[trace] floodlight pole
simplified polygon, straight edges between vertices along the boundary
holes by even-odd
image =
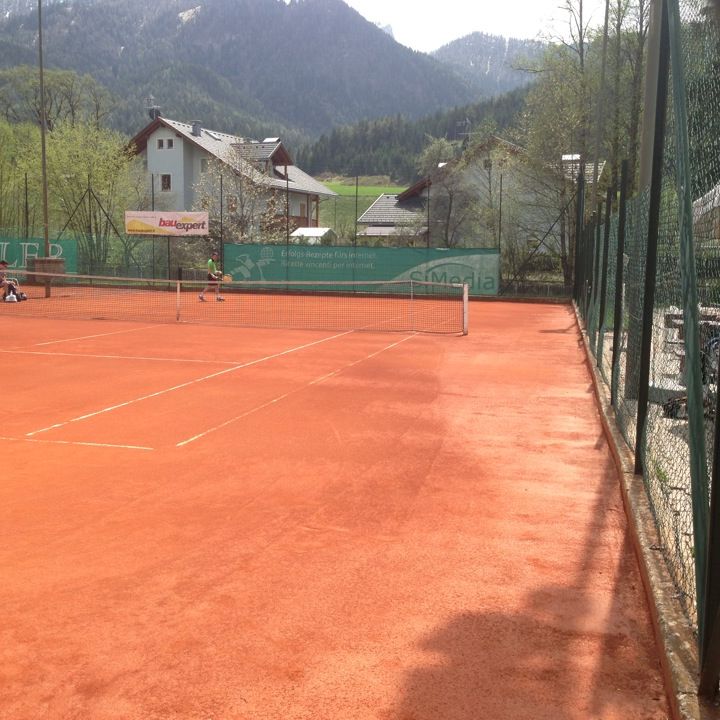
[[[426,236],[427,240],[427,249],[429,249],[431,240],[430,227],[431,214],[430,211],[430,196],[431,180],[429,176],[427,179],[427,232]]]
[[[42,23],[42,0],[38,0],[38,31],[39,65],[40,98],[41,106],[41,157],[42,179],[43,215],[44,247],[45,258],[50,256],[49,231],[48,195],[47,180],[46,137],[47,122],[44,83],[43,56]]]
[[[501,243],[502,235],[502,211],[503,189],[503,179],[502,166],[499,181],[499,208],[498,231],[498,273],[499,283],[501,286],[502,280],[502,247]]]

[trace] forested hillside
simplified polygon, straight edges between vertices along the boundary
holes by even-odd
[[[542,44],[475,33],[448,44],[431,55],[411,51],[339,0],[177,0],[62,0],[43,0],[44,49],[52,104],[50,120],[59,120],[76,104],[78,87],[93,98],[94,113],[104,124],[132,136],[148,121],[146,107],[151,98],[165,116],[187,121],[200,120],[204,126],[253,138],[279,136],[291,150],[297,163],[311,173],[387,175],[403,183],[415,178],[415,160],[430,137],[452,138],[491,121],[500,132],[514,122],[533,76],[520,68],[544,49]],[[39,119],[37,73],[37,0],[0,0],[0,113],[12,122]],[[73,71],[64,76],[57,69]]]
[[[336,128],[313,144],[302,147],[296,155],[298,164],[313,174],[330,173],[349,176],[362,175],[385,175],[397,182],[410,183],[417,177],[416,160],[430,138],[445,138],[451,140],[462,140],[464,136],[483,125],[500,133],[513,125],[522,109],[528,92],[527,88],[521,88],[500,97],[445,112],[439,112],[417,121],[411,121],[399,115],[382,119],[363,121],[355,125]]]
[[[407,49],[339,0],[305,0],[288,4],[279,0],[113,0],[76,0],[44,7],[45,65],[90,74],[117,97],[110,121],[114,127],[133,134],[145,121],[144,98],[152,94],[166,116],[187,120],[200,118],[207,126],[251,136],[268,134],[312,138],[339,125],[396,114],[414,118],[473,102],[478,95],[453,69],[428,55]],[[37,14],[12,13],[0,22],[0,66],[11,67],[36,58]]]

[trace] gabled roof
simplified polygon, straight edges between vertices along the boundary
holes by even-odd
[[[328,197],[332,197],[337,194],[292,164],[292,158],[279,140],[259,142],[201,127],[199,123],[189,124],[159,116],[144,128],[132,139],[130,144],[138,153],[146,150],[148,140],[155,131],[162,127],[173,130],[177,135],[241,173],[270,188],[286,190]],[[267,174],[254,163],[271,160],[275,171],[273,175]]]
[[[411,225],[418,222],[422,217],[423,204],[417,197],[402,201],[400,194],[382,194],[358,219],[358,223],[379,226]]]
[[[431,180],[429,177],[425,177],[415,183],[415,184],[408,188],[397,196],[398,200],[401,202],[407,201],[413,198],[417,198],[422,195],[431,184]]]
[[[307,193],[327,197],[331,197],[338,196],[336,192],[329,189],[323,184],[306,173],[298,167],[294,165],[287,165],[288,182],[288,190],[301,190]],[[285,189],[287,183],[283,176],[273,186]],[[285,167],[275,165],[275,174],[284,173]]]
[[[500,137],[493,135],[484,143],[474,148],[474,157],[484,152],[488,152],[492,147],[501,147],[509,154],[516,155],[524,152],[523,148]],[[427,188],[432,185],[432,176],[426,177],[419,180],[414,184],[399,194],[398,198],[401,202],[427,194]],[[440,172],[443,173],[451,172],[454,166],[458,164],[460,158],[455,158],[445,163],[441,163],[433,174]]]

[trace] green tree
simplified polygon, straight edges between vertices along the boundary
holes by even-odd
[[[44,73],[45,97],[45,107],[48,129],[52,130],[58,122],[90,124],[100,127],[109,116],[112,106],[112,98],[109,92],[89,75],[81,75],[69,70],[46,69]],[[42,115],[39,76],[36,67],[26,66],[19,66],[0,71],[0,107],[5,118],[10,122],[16,123],[29,122],[40,125]]]
[[[109,261],[114,239],[121,240],[124,210],[132,206],[137,190],[138,174],[137,162],[128,150],[126,138],[119,133],[86,124],[59,122],[47,138],[47,170],[50,225],[58,233],[65,227],[77,238],[81,262],[89,272],[103,271]],[[32,135],[25,138],[26,144],[21,150],[19,168],[28,175],[32,193],[40,198],[41,175],[37,149],[39,145],[39,131],[34,127]]]
[[[6,231],[27,236],[31,234],[36,211],[35,194],[31,195],[29,185],[26,193],[25,170],[23,163],[23,154],[30,143],[29,138],[37,137],[36,128],[28,124],[15,125],[0,119],[0,227]]]

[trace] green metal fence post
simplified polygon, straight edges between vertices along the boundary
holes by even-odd
[[[579,308],[580,303],[582,284],[581,259],[582,241],[584,229],[584,209],[585,189],[584,174],[580,172],[577,179],[576,207],[575,228],[575,243],[574,270],[575,274],[574,281],[574,299]]]
[[[584,288],[584,318],[586,326],[589,330],[590,321],[591,299],[593,284],[593,260],[595,252],[595,231],[596,219],[594,211],[590,220],[585,229],[585,249]]]
[[[608,281],[609,248],[610,240],[610,221],[612,206],[612,197],[614,192],[613,188],[608,188],[606,196],[606,204],[604,230],[603,250],[601,280],[598,332],[597,355],[597,366],[601,368],[604,343],[606,304],[606,300]]]
[[[588,330],[591,350],[595,355],[597,351],[598,309],[601,280],[602,238],[601,234],[602,222],[602,204],[598,203],[595,215],[596,220],[594,228],[594,253],[592,271],[592,280],[593,286]]]
[[[621,165],[621,177],[619,206],[616,272],[612,361],[611,384],[611,404],[616,407],[619,381],[619,365],[622,339],[624,302],[624,271],[626,219],[627,209],[628,175],[629,164],[626,158]]]
[[[639,375],[638,380],[638,400],[635,447],[635,474],[642,474],[644,451],[643,445],[648,406],[649,392],[650,359],[652,342],[653,320],[657,264],[657,245],[661,204],[662,172],[665,153],[665,132],[668,96],[669,52],[669,36],[667,24],[667,7],[666,0],[662,0],[659,59],[659,70],[657,80],[657,94],[656,98],[649,213],[642,323],[642,330]]]

